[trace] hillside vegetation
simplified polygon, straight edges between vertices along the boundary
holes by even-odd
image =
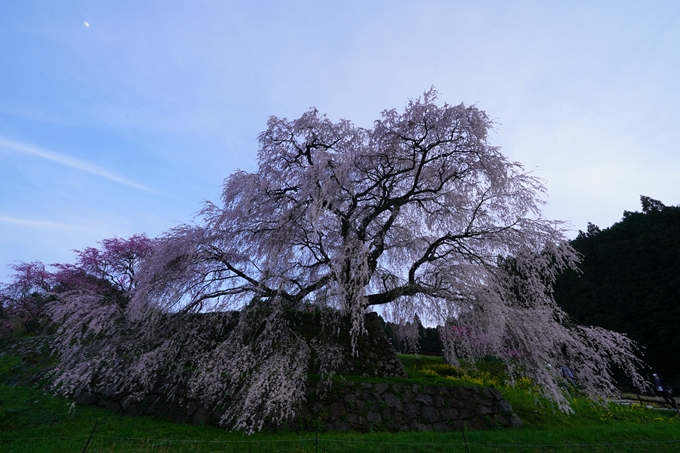
[[[567,271],[559,277],[555,286],[555,298],[559,305],[579,322],[588,325],[595,325],[627,334],[643,348],[644,360],[655,369],[669,370],[667,378],[672,373],[680,373],[680,336],[677,332],[680,328],[680,207],[664,206],[661,202],[642,196],[642,212],[624,212],[622,220],[608,228],[601,229],[590,223],[587,232],[581,232],[571,244],[584,258],[579,266],[582,272]]]

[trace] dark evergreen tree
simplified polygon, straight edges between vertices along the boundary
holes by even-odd
[[[624,212],[623,220],[603,230],[590,223],[586,232],[581,232],[571,245],[584,256],[580,268],[583,272],[568,271],[559,277],[555,286],[555,298],[565,311],[583,324],[599,326],[626,334],[643,346],[644,360],[655,369],[680,370],[680,261],[680,207],[668,207],[659,201],[641,195],[642,212]]]
[[[389,322],[385,323],[385,328],[386,334],[397,352],[404,353],[416,353],[426,355],[443,356],[443,344],[440,336],[439,327],[424,327],[416,314],[413,323],[407,321],[404,325],[400,325]],[[408,332],[415,327],[417,331],[417,338],[411,340],[406,332]]]
[[[651,211],[662,211],[666,207],[663,203],[659,201],[643,195],[641,195],[641,201],[643,213],[647,213]]]

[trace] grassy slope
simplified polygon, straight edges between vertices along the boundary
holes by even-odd
[[[205,426],[179,425],[147,417],[122,417],[95,408],[75,407],[72,411],[70,401],[48,395],[41,391],[27,386],[0,384],[0,452],[61,452],[82,451],[94,424],[98,423],[95,434],[88,448],[89,452],[198,452],[221,451],[256,452],[315,452],[315,433],[294,433],[286,432],[248,436]],[[514,451],[518,452],[557,451],[602,452],[606,451],[647,452],[680,451],[680,428],[680,419],[672,412],[613,406],[607,409],[580,400],[574,401],[575,415],[569,416],[553,410],[548,404],[536,405],[534,396],[529,391],[498,386],[527,425],[520,429],[465,432],[470,452]],[[461,433],[387,433],[349,434],[323,433],[319,436],[319,452],[432,452],[437,451],[466,452]],[[444,376],[452,373],[441,365],[440,358],[403,356],[410,382],[424,384],[483,384],[493,380],[493,363],[484,365],[489,369],[475,376],[455,380]],[[7,382],[23,364],[19,356],[6,355],[0,358],[0,382]],[[595,446],[568,446],[575,444],[610,444]]]

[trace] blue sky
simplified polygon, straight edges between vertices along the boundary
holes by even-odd
[[[236,169],[255,170],[258,135],[270,115],[295,118],[313,105],[333,119],[346,118],[368,128],[385,108],[399,108],[434,84],[443,102],[475,104],[499,123],[491,141],[548,182],[547,217],[571,223],[573,236],[590,221],[604,228],[621,219],[623,210],[639,210],[640,193],[673,205],[680,204],[680,76],[680,2],[516,1],[239,1],[40,1],[0,2],[0,281],[7,272],[7,264],[17,261],[70,262],[73,250],[92,245],[104,238],[146,232],[151,237],[192,218],[204,200],[218,200],[223,179]]]

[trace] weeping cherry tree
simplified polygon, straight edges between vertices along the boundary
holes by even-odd
[[[577,256],[564,237],[561,223],[544,219],[541,210],[544,187],[541,181],[507,158],[488,139],[494,123],[476,106],[437,104],[437,93],[431,89],[421,98],[409,101],[404,111],[386,110],[370,129],[358,127],[346,120],[333,122],[313,108],[294,121],[272,117],[260,137],[257,172],[236,171],[225,180],[220,204],[206,203],[197,222],[173,229],[157,242],[152,255],[140,267],[125,310],[118,310],[91,335],[76,326],[62,331],[61,351],[72,360],[61,365],[64,371],[77,360],[98,372],[79,379],[75,372],[58,382],[71,391],[79,386],[110,386],[140,398],[163,376],[168,376],[164,390],[171,395],[180,383],[195,397],[225,412],[222,421],[233,429],[260,430],[265,420],[280,422],[292,417],[303,399],[310,362],[326,377],[338,368],[340,349],[335,341],[344,325],[354,345],[365,334],[364,315],[375,308],[391,321],[404,323],[417,314],[424,321],[441,325],[447,361],[472,364],[481,355],[492,354],[505,358],[511,379],[520,374],[532,378],[547,396],[569,411],[567,400],[559,384],[559,366],[572,367],[584,391],[594,396],[614,395],[612,367],[622,368],[638,381],[633,343],[622,334],[574,324],[552,299],[552,284],[559,271],[577,266]],[[309,342],[292,328],[289,313],[308,309],[320,313],[321,332]]]

